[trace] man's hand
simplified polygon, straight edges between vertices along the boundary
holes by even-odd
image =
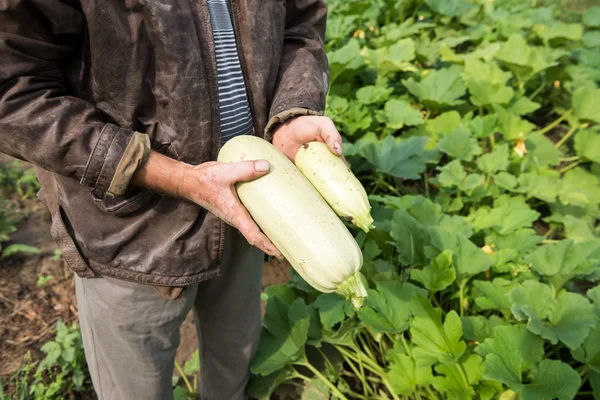
[[[266,174],[271,167],[266,160],[246,161],[229,164],[214,162],[209,162],[194,166],[177,161],[152,151],[148,161],[143,168],[136,172],[132,183],[152,189],[173,196],[187,199],[201,206],[234,227],[238,229],[250,244],[259,248],[266,253],[279,258],[283,258],[282,254],[260,230],[240,201],[234,188],[235,183],[253,180]]]
[[[333,122],[329,117],[315,116],[299,116],[288,121],[280,125],[275,131],[273,138],[273,144],[293,162],[297,152],[304,144],[315,141],[325,142],[332,153],[342,157],[342,139],[340,134],[335,127]]]

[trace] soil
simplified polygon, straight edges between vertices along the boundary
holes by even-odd
[[[24,356],[29,352],[34,360],[41,359],[44,355],[40,350],[41,346],[53,337],[53,329],[60,318],[68,325],[77,322],[78,313],[74,290],[73,274],[66,266],[60,257],[55,256],[56,245],[50,235],[50,215],[37,199],[26,201],[23,208],[28,210],[28,217],[20,225],[19,229],[11,235],[10,242],[5,244],[17,243],[35,246],[42,252],[38,255],[34,254],[23,254],[0,260],[0,378],[4,382],[21,367]],[[191,312],[180,329],[181,342],[175,359],[182,365],[190,358],[197,346],[196,335]],[[266,262],[263,277],[263,286],[283,283],[289,279],[289,264],[277,261]],[[52,276],[46,284],[39,286],[37,283],[40,276]],[[288,397],[281,394],[277,398]]]

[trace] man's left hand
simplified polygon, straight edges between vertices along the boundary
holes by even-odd
[[[276,130],[273,137],[273,144],[294,163],[297,151],[306,143],[317,141],[326,143],[332,153],[342,157],[342,138],[331,119],[323,116],[298,116],[280,125]]]

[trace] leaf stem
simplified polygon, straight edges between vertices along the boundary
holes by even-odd
[[[430,191],[429,178],[427,169],[425,169],[424,174],[424,181],[426,197],[429,199],[430,199]]]
[[[194,391],[192,386],[190,382],[185,373],[177,361],[175,361],[175,364],[176,368],[180,374],[186,385],[189,391],[192,392]]]
[[[349,400],[332,382],[323,375],[320,371],[307,361],[302,362],[296,364],[304,366],[314,373],[317,378],[318,378],[329,387],[333,394],[342,400]]]
[[[459,285],[459,297],[460,305],[459,303],[460,311],[460,316],[463,317],[464,315],[464,288],[466,284],[466,280],[463,280]]]
[[[554,121],[545,127],[540,130],[539,129],[536,133],[544,134],[549,131],[555,127],[568,117],[573,111],[572,107]]]
[[[489,136],[490,148],[493,150],[495,146],[495,135],[493,134]]]
[[[358,339],[361,343],[364,348],[364,349],[367,354],[372,360],[376,361],[377,359],[373,354],[371,350],[370,346],[366,341],[361,334],[360,332],[357,336]]]
[[[371,388],[368,385],[367,381],[365,377],[364,370],[364,369],[361,363],[360,366],[361,371],[359,372],[356,367],[348,357],[342,353],[341,354],[345,361],[350,367],[354,373],[358,378],[360,380],[363,387],[363,394],[368,397],[369,392],[372,392]]]
[[[562,174],[576,167],[580,164],[581,164],[582,160],[578,160],[578,161],[572,163],[566,166],[559,170],[559,173]]]
[[[408,356],[412,358],[412,351],[411,351],[405,338],[404,335],[400,335],[401,341],[408,355]]]
[[[470,385],[465,371],[463,367],[460,363],[456,362],[458,363],[455,364],[465,384],[465,388],[468,388]]]
[[[429,396],[434,400],[439,400],[439,397],[433,392],[429,386],[426,386],[425,388],[428,393]]]
[[[571,157],[562,157],[561,156],[560,161],[565,162],[571,162],[579,160],[581,158],[578,156],[573,156]]]
[[[554,147],[557,149],[561,147],[573,134],[579,127],[579,125],[574,125],[555,145]]]

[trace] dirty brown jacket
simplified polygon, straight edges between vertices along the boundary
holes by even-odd
[[[0,151],[36,165],[42,188],[39,196],[52,214],[52,234],[70,268],[83,277],[99,274],[155,285],[183,286],[217,276],[224,243],[224,223],[195,204],[128,185],[133,173],[143,164],[150,148],[178,160],[195,165],[216,159],[221,143],[215,58],[207,6],[204,0],[0,0]],[[327,8],[321,0],[231,0],[237,40],[253,118],[254,134],[270,139],[274,127],[281,121],[298,114],[321,114],[324,108],[329,74],[323,43]]]

